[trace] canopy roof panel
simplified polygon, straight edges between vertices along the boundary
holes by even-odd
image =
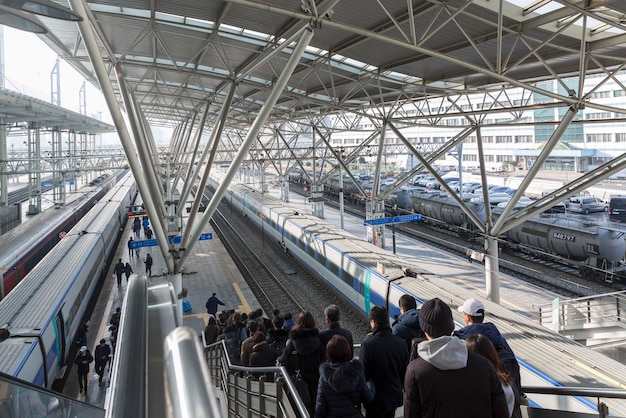
[[[148,122],[175,126],[208,101],[218,105],[233,82],[237,82],[234,110],[248,113],[240,116],[231,114],[231,121],[247,121],[260,109],[296,44],[288,40],[309,25],[315,34],[270,118],[281,119],[287,114],[306,118],[312,110],[317,113],[394,102],[401,96],[438,96],[461,91],[469,92],[504,86],[534,86],[537,81],[568,75],[605,71],[622,66],[626,50],[626,26],[622,21],[625,6],[618,1],[596,0],[587,3],[565,0],[542,2],[467,0],[434,1],[402,0],[369,1],[357,0],[289,0],[267,1],[243,0],[210,1],[190,0],[158,1],[88,1],[93,26],[99,38],[102,54],[108,66],[117,65],[134,93]],[[76,23],[41,18],[51,32],[42,36],[55,50],[95,83],[96,79]],[[111,78],[116,86],[115,72],[110,70]]]

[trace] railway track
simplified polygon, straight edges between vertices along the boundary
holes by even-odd
[[[281,246],[260,231],[240,213],[232,211],[227,200],[223,200],[213,216],[212,225],[216,233],[222,241],[258,300],[263,310],[269,315],[274,309],[278,309],[283,313],[291,312],[295,320],[300,311],[306,310],[312,313],[320,329],[324,329],[324,309],[331,304],[339,306],[341,313],[341,324],[351,330],[356,342],[361,342],[369,329],[366,319],[300,264],[289,254],[284,252]]]
[[[262,306],[265,312],[269,314],[276,309],[285,310],[289,312],[298,312],[305,309],[298,301],[296,297],[282,284],[281,280],[251,247],[243,236],[241,236],[218,209],[213,216],[212,225],[215,231],[226,248],[246,281]]]

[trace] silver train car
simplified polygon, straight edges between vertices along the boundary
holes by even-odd
[[[2,279],[0,283],[0,300],[9,293],[26,275],[61,239],[96,203],[102,199],[105,195],[123,176],[129,170],[119,170],[116,174],[100,181],[97,185],[80,188],[83,197],[60,208],[51,207],[27,222],[23,223],[4,234],[0,246],[0,268],[2,272]]]
[[[365,317],[373,305],[387,306],[391,316],[400,312],[397,303],[402,294],[411,294],[417,301],[419,306],[429,299],[439,297],[454,306],[460,306],[466,298],[477,296],[468,294],[431,271],[426,270],[326,222],[317,217],[305,214],[268,195],[255,192],[247,188],[231,184],[227,200],[269,237],[279,244],[304,265],[315,275]],[[485,300],[487,308],[494,315],[489,319],[496,324],[516,352],[522,369],[522,384],[555,386],[580,386],[581,381],[592,387],[607,387],[626,376],[626,366],[582,346],[537,324],[530,319]],[[559,398],[554,405],[542,398],[529,395],[531,406],[539,408],[550,408],[590,413],[597,410],[596,402],[585,398],[575,397],[565,399]],[[603,370],[583,370],[577,368],[573,358],[581,359],[590,356],[583,361],[598,365]],[[611,405],[611,411],[626,416],[626,401],[616,401],[618,405]],[[219,173],[213,173],[209,186],[215,189],[221,178]],[[461,314],[452,309],[457,325],[462,326]],[[606,374],[608,380],[598,377]]]
[[[69,232],[0,303],[0,319],[2,340],[0,344],[0,371],[40,386],[51,388],[54,381],[59,377],[64,365],[69,361],[68,356],[89,303],[99,283],[106,275],[108,262],[114,252],[127,217],[127,209],[137,195],[137,188],[133,176],[130,172],[93,207]]]

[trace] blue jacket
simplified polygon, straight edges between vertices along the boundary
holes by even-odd
[[[519,364],[516,359],[513,351],[499,331],[493,323],[479,323],[468,325],[453,333],[461,339],[466,339],[469,335],[478,334],[484,334],[494,344],[501,364],[508,375],[513,378],[518,393],[523,393],[521,386],[521,380]]]
[[[400,316],[395,324],[393,325],[392,330],[393,334],[403,339],[407,342],[407,346],[410,350],[412,339],[414,338],[421,337],[425,337],[419,325],[419,310],[415,309],[410,309]]]
[[[500,333],[496,326],[492,323],[486,322],[488,323],[477,323],[466,326],[453,333],[455,335],[464,340],[470,335],[478,334],[482,334],[489,338],[489,339],[497,349],[499,345],[503,347],[512,355],[514,355],[513,351]]]

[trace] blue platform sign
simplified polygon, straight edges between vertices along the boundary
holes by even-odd
[[[148,240],[142,240],[132,241],[130,244],[130,248],[133,249],[145,247],[158,246],[158,241],[155,239],[152,239]]]
[[[142,240],[132,241],[130,244],[130,248],[133,249],[144,247],[158,246],[158,243],[157,239],[152,239],[148,240]],[[174,243],[175,244],[180,244],[182,241],[182,236],[172,236],[167,238],[170,244]],[[199,236],[199,241],[208,240],[212,240],[212,233],[204,233]]]
[[[418,221],[422,220],[422,214],[410,214],[412,215],[407,215],[391,217],[374,219],[366,220],[364,221],[364,225],[370,225],[368,226],[401,223],[405,222]]]

